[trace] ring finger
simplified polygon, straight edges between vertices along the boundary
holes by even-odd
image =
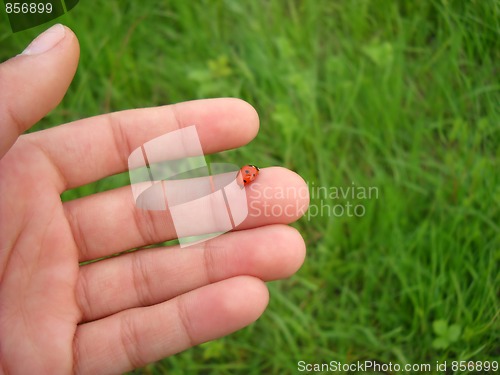
[[[305,254],[304,240],[295,229],[284,225],[269,226],[229,233],[188,249],[181,249],[177,246],[167,249],[163,248],[142,250],[81,267],[76,294],[78,303],[81,309],[83,322],[95,320],[126,309],[156,304],[203,286],[236,276],[243,275],[253,276],[265,281],[286,277],[294,273],[302,264]]]

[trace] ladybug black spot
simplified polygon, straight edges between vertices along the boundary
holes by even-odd
[[[247,180],[245,179],[242,181],[245,183],[247,183]]]
[[[245,173],[248,174],[250,173],[249,170],[245,170]]]

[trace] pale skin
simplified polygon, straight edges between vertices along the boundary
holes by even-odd
[[[0,373],[11,374],[105,374],[120,373],[177,353],[195,345],[224,336],[254,322],[265,310],[269,298],[265,281],[289,277],[300,268],[305,256],[305,245],[299,233],[287,224],[298,219],[308,205],[308,197],[272,198],[272,191],[289,186],[305,189],[304,181],[296,174],[283,168],[262,168],[256,189],[266,189],[267,204],[297,208],[277,216],[251,215],[263,203],[263,195],[248,191],[250,215],[237,230],[188,249],[174,247],[142,250],[80,267],[80,262],[172,239],[175,235],[170,219],[164,212],[149,212],[136,208],[129,186],[63,203],[59,194],[69,189],[127,170],[127,157],[131,151],[152,138],[187,125],[196,124],[204,152],[211,153],[242,146],[255,137],[259,127],[258,115],[250,105],[238,99],[219,99],[195,101],[160,107],[131,110],[84,119],[35,133],[20,135],[44,116],[60,102],[76,71],[79,55],[77,37],[65,27],[61,39],[46,51],[16,56],[0,65]]]

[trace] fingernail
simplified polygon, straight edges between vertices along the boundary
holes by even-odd
[[[62,40],[65,34],[65,28],[60,24],[56,24],[51,27],[41,34],[29,44],[27,48],[22,52],[22,55],[34,55],[41,54],[46,52],[52,48]]]

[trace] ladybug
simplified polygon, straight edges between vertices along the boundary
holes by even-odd
[[[237,180],[238,184],[242,187],[243,187],[249,184],[255,180],[259,174],[260,168],[254,165],[246,165],[242,167],[238,173]]]

